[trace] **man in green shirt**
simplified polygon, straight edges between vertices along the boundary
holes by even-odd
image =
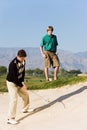
[[[57,55],[56,54],[58,44],[56,35],[54,35],[52,34],[53,30],[53,27],[52,26],[48,26],[47,30],[47,34],[42,38],[42,42],[40,44],[40,51],[44,59],[45,65],[45,72],[46,80],[49,81],[48,72],[48,68],[52,67],[50,66],[52,65],[54,69],[54,80],[57,80],[57,76],[59,68],[59,60]]]

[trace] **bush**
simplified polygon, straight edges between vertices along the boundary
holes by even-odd
[[[0,75],[3,75],[7,73],[7,68],[4,66],[0,66]]]

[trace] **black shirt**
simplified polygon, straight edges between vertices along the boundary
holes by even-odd
[[[21,87],[23,86],[22,82],[24,82],[25,70],[25,60],[22,64],[17,58],[16,56],[16,58],[12,60],[12,61],[9,65],[7,77],[7,79],[6,77],[7,81],[12,82],[18,86]]]

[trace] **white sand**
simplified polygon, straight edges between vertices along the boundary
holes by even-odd
[[[21,98],[19,98],[17,111],[17,115],[16,119],[20,121],[20,123],[16,125],[11,125],[7,124],[7,115],[9,103],[9,98],[8,93],[0,94],[0,130],[87,130],[87,82],[83,83],[80,83],[76,85],[70,86],[66,86],[62,88],[52,89],[45,90],[29,91],[31,104],[31,108],[37,108],[35,112],[33,113],[28,114],[21,113],[22,103]]]

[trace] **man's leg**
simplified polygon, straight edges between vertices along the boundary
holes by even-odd
[[[45,73],[46,81],[49,81],[48,70],[51,66],[51,63],[49,53],[48,51],[45,52],[46,58],[44,58],[45,68]]]
[[[54,80],[57,80],[57,78],[59,67],[57,67],[59,66],[55,67],[54,72]]]
[[[15,85],[15,84],[7,81],[7,85],[10,99],[9,108],[8,119],[15,119],[16,115],[17,99],[18,98],[17,93],[18,89]]]
[[[49,81],[48,73],[48,69],[49,68],[45,67],[45,73],[46,81]]]
[[[53,67],[55,68],[54,71],[54,80],[57,80],[58,70],[59,72],[59,65],[60,65],[58,56],[55,54],[54,54],[52,59],[53,63]]]
[[[27,90],[23,91],[20,87],[18,91],[19,96],[23,99],[23,109],[21,110],[26,111],[29,109],[29,95]]]

